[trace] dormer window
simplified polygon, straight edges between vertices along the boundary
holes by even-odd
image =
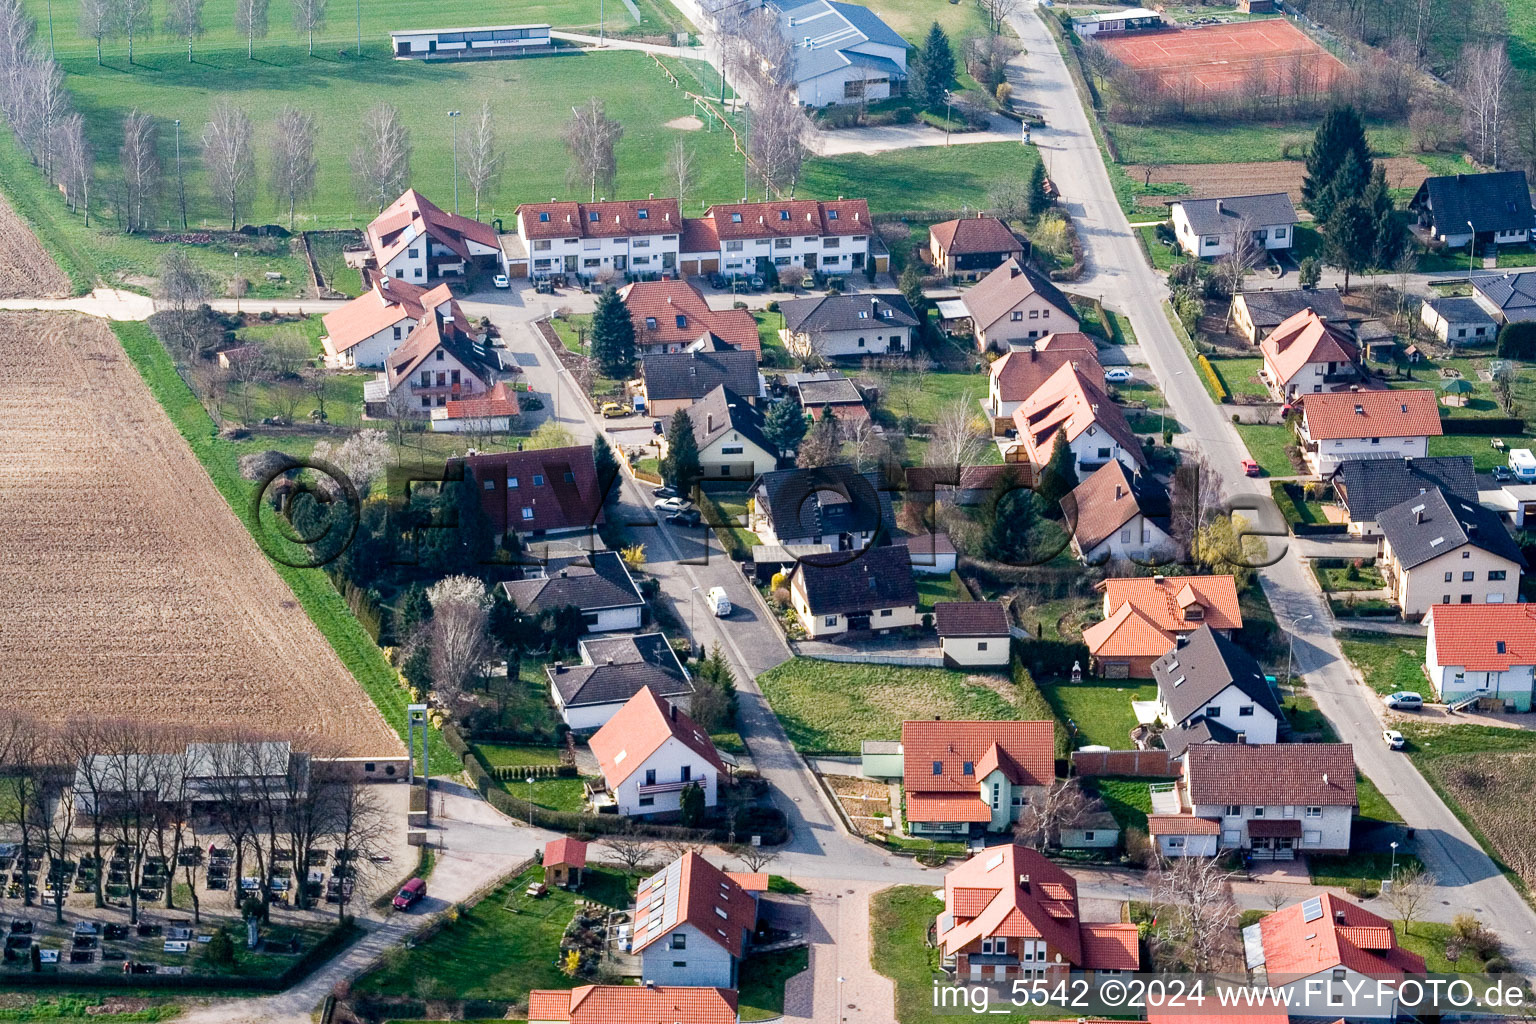
[[[640,208],[637,212],[638,219],[643,220],[648,219],[648,208]]]
[[[645,322],[647,329],[654,330],[657,326],[657,322],[656,318],[652,316],[645,317]]]
[[[839,212],[836,209],[827,211],[827,216],[829,220],[835,220],[839,219]]]
[[[539,213],[539,221],[543,223],[549,222],[550,216],[547,211]]]
[[[781,210],[779,213],[779,221],[788,221],[790,217],[789,211],[785,210]]]
[[[599,213],[596,211],[590,211],[588,215],[589,221],[591,223],[597,223],[599,220]]]
[[[1203,621],[1204,615],[1204,610],[1202,605],[1195,603],[1187,607],[1184,611],[1185,618],[1190,621]]]

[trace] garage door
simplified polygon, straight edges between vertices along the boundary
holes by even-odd
[[[970,980],[975,981],[979,981],[983,979],[984,966],[972,963],[970,966]]]
[[[709,274],[719,272],[719,262],[718,258],[702,259],[699,265],[699,273],[704,274]]]

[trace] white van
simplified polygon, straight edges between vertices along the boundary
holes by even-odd
[[[731,615],[732,605],[725,591],[722,587],[717,586],[712,588],[707,592],[706,599],[715,617],[725,617]]]
[[[1528,482],[1536,481],[1536,458],[1531,449],[1524,448],[1510,450],[1508,459],[1509,465],[1517,479]]]

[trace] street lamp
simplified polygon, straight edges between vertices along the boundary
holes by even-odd
[[[1161,412],[1159,436],[1166,436],[1166,425],[1167,399],[1165,397]],[[1182,376],[1184,371],[1180,370],[1175,372],[1172,376],[1175,377]]]
[[[530,775],[524,778],[529,787],[527,799],[528,809],[528,822],[531,827],[534,824],[533,819],[533,811],[532,788],[535,778]]]
[[[696,598],[700,588],[692,585],[690,593],[690,639],[691,649],[697,649],[696,620]]]
[[[175,126],[175,147],[178,189],[178,195],[183,231],[187,230],[187,223],[184,182],[179,144],[179,139],[181,120],[177,119],[173,122]]]
[[[457,216],[459,212],[459,184],[457,166],[457,119],[462,113],[457,110],[449,110],[448,116],[453,127],[453,164],[454,186],[454,211]]]
[[[567,373],[566,368],[562,365],[556,369],[556,377],[553,390],[554,408],[554,419],[557,423],[560,418],[559,410],[560,400],[560,396],[563,385],[561,377]]]
[[[950,120],[952,100],[952,92],[946,89],[945,94],[946,111],[945,124],[945,145],[950,146]]]
[[[1396,851],[1399,845],[1398,841],[1393,841],[1389,844],[1391,851],[1391,866],[1389,872],[1389,879],[1395,879],[1395,859]]]
[[[1473,271],[1473,266],[1475,258],[1476,234],[1476,230],[1471,220],[1469,218],[1466,223],[1471,233],[1469,244],[1468,280],[1470,281]]]
[[[1312,614],[1308,614],[1295,618],[1291,623],[1292,627],[1288,652],[1286,680],[1287,685],[1290,685],[1292,678],[1292,667],[1293,663],[1295,631],[1300,622],[1315,618]]]

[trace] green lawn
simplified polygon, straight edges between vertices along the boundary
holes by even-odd
[[[1107,122],[1107,131],[1114,138],[1122,164],[1185,164],[1282,160],[1284,146],[1290,144],[1298,155],[1311,139],[1316,127],[1315,122],[1298,121],[1275,123],[1244,123],[1222,122],[1158,123],[1141,126]],[[1377,125],[1366,130],[1375,155],[1396,155],[1409,149],[1407,125]]]
[[[1212,357],[1211,361],[1230,393],[1253,395],[1267,400],[1270,396],[1270,392],[1259,376],[1259,372],[1263,365],[1263,359],[1258,357]]]
[[[930,611],[937,602],[953,602],[971,599],[962,593],[959,585],[951,575],[916,573],[915,578],[918,594],[920,612]]]
[[[312,355],[317,358],[324,354],[320,339],[325,330],[321,316],[306,316],[300,319],[289,321],[256,322],[240,328],[236,332],[239,341],[247,343],[259,343],[290,332],[297,332],[304,337]]]
[[[550,323],[565,348],[574,354],[581,355],[586,354],[586,340],[590,335],[592,318],[592,314],[569,314],[550,318]]]
[[[1250,454],[1267,476],[1295,476],[1296,472],[1284,450],[1295,443],[1294,434],[1291,429],[1283,424],[1264,425],[1260,424],[1236,424],[1235,428],[1248,448]]]
[[[979,403],[986,398],[989,378],[979,373],[937,372],[916,373],[901,371],[873,371],[883,384],[882,403],[886,409],[898,416],[911,416],[923,424],[934,425],[945,409],[957,403],[963,403],[978,416],[982,415]]]
[[[1176,266],[1188,261],[1189,256],[1176,246],[1165,245],[1158,239],[1156,225],[1147,225],[1134,229],[1141,235],[1153,269],[1166,273]]]
[[[559,765],[561,758],[561,748],[552,746],[517,744],[476,743],[473,747],[485,762],[492,767],[507,766],[538,766]]]
[[[938,21],[953,41],[983,33],[984,27],[974,5],[967,3],[952,4],[938,3],[931,0],[878,0],[868,5],[870,10],[915,45],[922,43],[932,22]]]
[[[1345,856],[1309,855],[1307,861],[1313,884],[1338,887],[1345,887],[1354,882],[1378,883],[1382,880],[1390,877],[1394,860],[1390,854],[1372,853],[1357,853]],[[1399,852],[1395,859],[1396,870],[1400,872],[1416,868],[1423,868],[1418,856]]]
[[[362,288],[361,271],[346,264],[344,254],[344,246],[351,242],[361,242],[363,235],[359,233],[326,232],[314,234],[311,238],[309,244],[324,283],[330,288],[343,294],[353,296],[361,294]]]
[[[575,983],[557,967],[560,940],[577,907],[578,900],[590,896],[591,885],[580,896],[557,888],[537,899],[523,895],[530,882],[542,881],[542,868],[533,865],[431,937],[411,948],[397,947],[387,953],[380,967],[353,983],[358,992],[422,997],[424,987],[436,998],[522,1000],[534,988],[570,988]],[[610,869],[589,867],[589,875],[606,872]]]
[[[1463,356],[1433,361],[1423,360],[1412,367],[1413,380],[1395,379],[1390,382],[1393,387],[1411,389],[1432,389],[1437,391],[1438,405],[1442,415],[1451,418],[1470,418],[1503,417],[1507,415],[1499,404],[1492,382],[1480,378],[1479,372],[1488,370],[1494,359],[1490,356]],[[1529,363],[1515,361],[1515,375],[1510,384],[1511,396],[1514,403],[1528,411],[1536,409],[1536,376]],[[1445,380],[1440,374],[1441,369],[1454,370],[1475,389],[1452,405],[1446,405],[1441,388]]]
[[[1357,817],[1379,821],[1401,823],[1404,818],[1370,779],[1357,771],[1356,775],[1357,795]]]
[[[1150,700],[1156,697],[1155,683],[1134,684],[1123,681],[1086,679],[1080,683],[1064,683],[1042,686],[1041,691],[1077,746],[1090,745],[1104,745],[1116,750],[1129,749],[1129,734],[1136,724],[1131,705],[1132,700]]]
[[[778,333],[784,320],[781,314],[764,311],[754,311],[753,315],[758,325],[758,332],[761,349],[760,360],[762,366],[776,368],[790,368],[798,365],[797,361],[790,353]]]
[[[1406,690],[1429,693],[1429,684],[1423,670],[1426,646],[1424,638],[1360,631],[1339,631],[1338,637],[1343,652],[1360,673],[1366,684],[1378,693],[1385,694]],[[1340,572],[1344,570],[1326,570]]]
[[[834,663],[797,656],[758,677],[758,683],[796,746],[804,753],[858,753],[862,740],[899,740],[903,720],[940,716],[946,719],[1012,719],[1018,711],[997,689],[967,684],[968,673],[940,669],[852,663]]]
[[[1341,568],[1325,568],[1314,564],[1314,573],[1325,591],[1330,592],[1345,592],[1382,589],[1385,585],[1385,581],[1379,569],[1373,565],[1367,565],[1357,569],[1352,566]],[[1310,509],[1316,503],[1307,501],[1306,506]],[[1324,521],[1320,518],[1313,521]]]
[[[499,780],[495,783],[518,802],[530,801],[536,806],[557,812],[582,813],[586,806],[582,778],[538,778],[534,779],[511,779]]]
[[[1085,781],[1085,788],[1098,793],[1121,829],[1136,828],[1144,832],[1147,827],[1147,817],[1151,811],[1151,805],[1149,784],[1163,780],[1145,778],[1101,776]]]
[[[1428,455],[1436,456],[1471,455],[1477,471],[1486,472],[1497,466],[1508,465],[1508,456],[1490,447],[1491,435],[1443,435],[1428,438]],[[1505,434],[1500,436],[1506,445],[1506,449],[1521,448],[1536,448],[1536,437],[1531,436],[1521,437]]]
[[[768,1020],[782,1016],[784,1007],[784,986],[790,978],[806,970],[809,964],[809,950],[805,946],[787,950],[749,956],[740,964],[739,991],[739,1019],[743,1022]]]
[[[309,423],[322,404],[303,380],[259,381],[249,385],[230,383],[219,404],[221,419],[254,428],[268,417],[286,417],[296,424]],[[363,426],[363,387],[376,373],[326,372],[322,379],[324,387],[324,412],[328,424],[356,429]]]
[[[1406,929],[1401,921],[1394,921],[1393,925],[1400,946],[1425,958],[1426,970],[1431,973],[1481,973],[1485,966],[1470,949],[1465,950],[1459,959],[1452,961],[1446,955],[1446,943],[1455,934],[1452,925],[1440,922],[1415,921]]]
[[[1033,147],[1022,147],[1013,141],[944,147],[936,146],[905,149],[870,155],[857,154],[808,160],[798,192],[808,196],[831,197],[839,195],[868,197],[871,213],[917,210],[958,210],[967,205],[972,209],[987,206],[987,197],[998,178],[1028,179],[1033,164],[1039,159]],[[738,185],[741,164],[736,164]],[[739,194],[739,188],[723,198]]]
[[[942,901],[932,896],[932,886],[898,886],[877,893],[871,898],[870,931],[873,941],[870,959],[875,971],[894,980],[896,1018],[903,1024],[927,1024],[953,1019],[937,1013],[933,1006],[933,977],[939,968],[940,952],[926,944],[927,930],[944,907]]]

